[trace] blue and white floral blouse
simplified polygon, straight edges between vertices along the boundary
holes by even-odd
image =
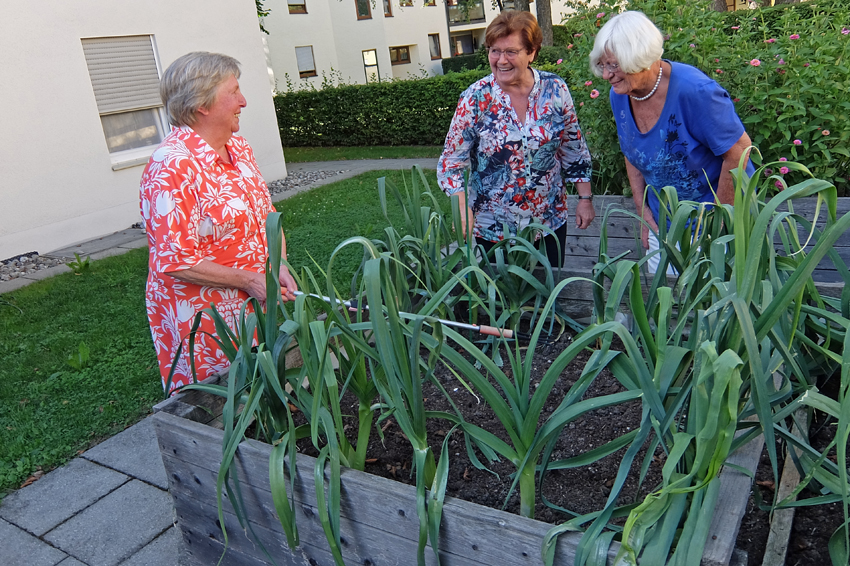
[[[534,85],[530,94],[525,124],[521,123],[511,105],[510,98],[497,84],[492,74],[474,83],[462,94],[448,133],[437,171],[439,185],[449,196],[464,190],[463,172],[470,167],[468,201],[475,217],[474,236],[489,241],[504,239],[503,224],[508,226],[509,235],[514,235],[534,219],[554,230],[561,227],[567,220],[565,182],[589,182],[591,175],[591,156],[580,129],[571,96],[565,82],[558,75],[533,69]]]

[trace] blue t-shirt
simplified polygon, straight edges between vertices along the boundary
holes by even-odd
[[[658,191],[667,186],[675,186],[679,199],[700,202],[714,202],[711,187],[717,192],[724,154],[741,138],[745,131],[728,93],[722,87],[699,70],[686,64],[667,61],[672,67],[665,104],[660,117],[654,126],[645,134],[639,131],[632,115],[628,96],[610,91],[610,101],[616,123],[621,150],[632,165],[641,172],[647,184],[647,201],[655,219],[659,218],[659,201],[653,188]],[[755,169],[748,161],[747,171],[751,176]]]

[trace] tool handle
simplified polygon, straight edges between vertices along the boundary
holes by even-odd
[[[480,334],[495,336],[510,339],[514,337],[514,331],[507,329],[502,329],[490,326],[480,325],[478,330]]]

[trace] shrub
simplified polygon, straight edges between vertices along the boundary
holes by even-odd
[[[850,189],[850,153],[846,147],[850,136],[850,103],[846,94],[850,88],[850,70],[846,62],[850,49],[850,34],[844,22],[850,21],[850,7],[838,0],[825,0],[726,13],[715,12],[708,0],[630,0],[623,9],[640,10],[647,14],[665,34],[665,57],[697,67],[714,79],[730,93],[753,144],[761,149],[766,160],[775,161],[782,157],[803,161],[816,176],[834,183],[843,197]],[[561,66],[570,70],[564,73],[577,104],[579,117],[595,160],[594,168],[609,179],[623,179],[624,163],[618,154],[615,159],[608,155],[618,144],[608,101],[608,84],[592,75],[588,67],[588,58],[597,29],[620,9],[606,0],[591,8],[576,3],[576,15],[566,22],[556,37],[573,45]],[[601,93],[597,99],[589,99],[591,87]],[[582,85],[591,79],[595,85],[586,89]],[[758,67],[749,62],[759,60]]]
[[[277,94],[274,99],[282,142],[285,147],[304,146],[433,145],[443,144],[460,95],[471,83],[486,75],[487,71],[476,70],[419,80],[400,80],[360,85],[348,85],[326,88],[320,91],[305,90]]]
[[[460,55],[442,59],[442,65],[443,73],[447,74],[451,72],[461,72],[478,68],[480,63],[478,54],[470,54],[468,55]]]

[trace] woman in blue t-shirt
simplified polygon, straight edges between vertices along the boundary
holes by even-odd
[[[659,202],[656,192],[667,186],[674,186],[680,199],[701,202],[714,202],[714,190],[721,204],[733,204],[734,186],[730,170],[738,167],[741,157],[751,144],[728,93],[701,71],[691,66],[662,59],[663,37],[657,27],[641,12],[627,11],[611,18],[598,32],[590,58],[591,71],[611,83],[610,100],[636,208],[646,222],[642,228],[642,244],[651,252],[658,249],[656,234],[658,230]],[[659,258],[657,253],[646,262],[650,272],[657,270]],[[748,162],[748,173],[753,174],[753,165]]]

